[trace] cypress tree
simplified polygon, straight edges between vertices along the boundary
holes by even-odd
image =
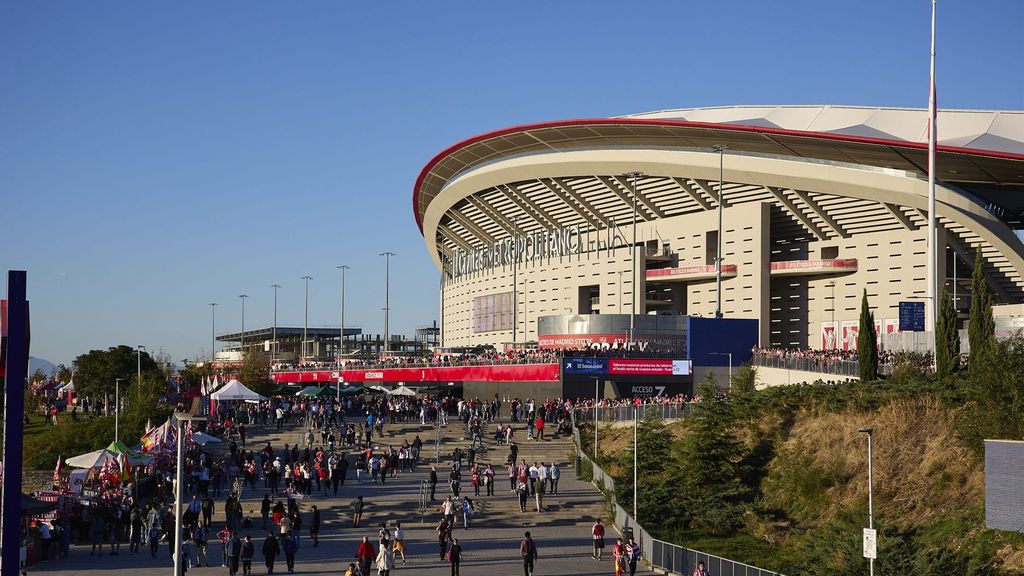
[[[861,381],[865,382],[875,380],[877,376],[878,362],[877,339],[873,314],[870,310],[865,288],[863,292],[859,323],[859,328],[857,342],[857,351],[859,375]]]
[[[972,363],[977,359],[981,349],[990,343],[994,336],[995,330],[991,297],[983,272],[981,250],[977,249],[971,282],[971,306],[968,330],[970,353],[970,359]]]
[[[957,319],[951,296],[947,288],[943,286],[940,305],[935,334],[936,364],[936,372],[939,377],[947,377],[957,370],[959,363],[960,340],[957,330]]]

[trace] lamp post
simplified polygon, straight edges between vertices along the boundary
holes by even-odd
[[[732,382],[733,378],[732,359],[732,352],[713,352],[709,355],[716,356],[728,356],[729,378],[729,388],[731,391]]]
[[[350,267],[346,265],[340,265],[335,267],[341,271],[340,311],[340,318],[338,359],[339,369],[341,364],[341,359],[343,356],[345,351],[344,344],[344,334],[345,324],[344,320],[345,304],[345,288],[346,272]]]
[[[384,352],[386,355],[389,350],[389,269],[390,257],[397,255],[389,251],[385,251],[380,254],[380,256],[384,256],[386,261],[385,301],[384,314]]]
[[[838,329],[835,323],[835,281],[832,282],[827,285],[831,288],[831,323],[833,330],[833,345],[832,350],[837,349]]]
[[[630,325],[630,332],[628,342],[630,348],[634,342],[635,334],[635,317],[636,313],[637,287],[636,245],[637,227],[637,179],[645,175],[641,172],[635,171],[625,174],[630,179],[632,186],[632,231],[631,260],[632,279],[631,281],[632,291]]]
[[[958,300],[957,293],[957,264],[958,256],[955,250],[952,250],[953,278],[952,300],[953,302],[954,310],[959,314]]]
[[[598,377],[594,377],[595,383],[595,397],[594,412],[595,410],[594,423],[595,429],[594,434],[595,438],[594,445],[594,459],[597,460],[598,454],[598,440],[599,418],[599,409],[598,405],[599,399],[599,389],[600,381]]]
[[[634,405],[634,439],[633,437],[634,449],[633,476],[633,517],[635,522],[639,522],[637,511],[638,489],[638,406]]]
[[[937,118],[937,110],[935,77],[936,43],[935,31],[936,17],[936,0],[931,0],[931,32],[928,125],[928,216],[927,271],[928,289],[927,293],[931,300],[930,307],[930,313],[927,317],[930,329],[934,332],[937,323],[938,315],[939,296],[937,284],[937,225],[935,175],[936,168]]]
[[[304,326],[302,343],[300,353],[300,365],[306,359],[306,350],[308,335],[308,287],[309,281],[313,279],[311,276],[307,275],[302,277],[305,283],[304,294]]]
[[[518,229],[517,225],[519,218],[519,214],[512,219],[513,227],[513,233],[512,237],[513,247],[512,255],[513,277],[513,300],[512,307],[513,329],[513,344],[517,342],[518,320],[518,283],[517,279],[518,261]]]
[[[866,434],[868,442],[868,496],[869,518],[869,529],[873,531],[873,471],[872,452],[873,428],[862,428],[857,431]],[[873,568],[874,560],[872,556],[869,560],[869,574],[873,576],[874,572]]]
[[[248,296],[245,294],[241,294],[239,297],[241,301],[241,321],[240,344],[240,348],[243,360],[244,359],[245,351],[244,347],[245,345],[245,331],[244,327],[245,323],[245,300]]]
[[[184,433],[183,422],[206,418],[202,416],[193,416],[186,412],[177,412],[173,415],[177,421],[176,464],[176,470],[174,491],[175,497],[174,512],[175,518],[174,523],[175,533],[168,542],[168,546],[176,546],[172,556],[174,564],[174,576],[183,576],[181,531],[183,486],[183,437]]]
[[[115,443],[119,442],[119,414],[121,407],[119,399],[119,388],[120,382],[124,379],[118,378],[115,381]]]
[[[720,157],[720,174],[718,196],[717,216],[718,222],[716,259],[716,307],[715,318],[722,318],[721,303],[722,277],[722,267],[723,257],[722,253],[723,239],[723,215],[724,193],[724,152],[730,147],[726,144],[719,144],[712,146],[712,150],[718,152]]]
[[[209,305],[211,308],[211,366],[215,358],[215,308],[217,305],[217,303],[210,303]]]
[[[276,284],[272,284],[273,292],[273,317],[272,340],[272,365],[276,363],[277,339],[276,337],[277,321],[277,295],[280,285]]]
[[[142,385],[141,376],[141,352],[147,348],[143,345],[137,345],[137,401],[141,392]]]

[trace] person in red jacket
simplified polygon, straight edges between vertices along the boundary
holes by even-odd
[[[370,574],[370,569],[372,562],[376,559],[377,552],[374,546],[369,540],[368,536],[364,536],[362,541],[358,547],[355,556],[358,560],[360,565],[361,574]]]

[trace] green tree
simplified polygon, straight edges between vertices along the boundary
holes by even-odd
[[[751,365],[743,365],[736,370],[733,376],[730,391],[731,395],[737,397],[744,397],[749,396],[755,392],[757,380],[757,368]]]
[[[935,333],[936,373],[941,378],[947,377],[957,370],[959,363],[960,340],[957,328],[957,317],[948,289],[943,285],[938,316]]]
[[[74,362],[76,393],[81,396],[101,396],[115,393],[115,379],[121,379],[127,384],[138,388],[137,374],[140,364],[144,382],[147,377],[162,377],[162,373],[157,363],[149,356],[148,352],[142,352],[140,361],[137,350],[125,344],[105,350],[93,350],[76,358]]]
[[[959,424],[961,436],[970,447],[980,454],[983,450],[983,439],[999,439],[1024,440],[1024,337],[1018,335],[1004,340],[994,340],[979,350],[976,362],[971,364],[971,368],[967,373],[968,399]]]
[[[641,519],[663,519],[665,506],[667,502],[660,488],[665,483],[663,477],[667,471],[679,468],[673,465],[674,460],[671,448],[671,438],[663,419],[653,411],[649,411],[645,419],[637,424],[637,442],[636,459],[639,476],[637,511]],[[631,442],[629,448],[619,452],[616,460],[623,473],[623,478],[616,481],[616,500],[626,509],[631,511],[633,500],[633,479],[634,449]]]
[[[741,468],[739,464],[744,451],[742,444],[736,439],[732,432],[735,416],[728,399],[719,395],[714,377],[710,375],[699,388],[700,401],[698,414],[690,418],[690,432],[682,446],[680,461],[685,463],[686,469],[680,480],[681,498],[691,513],[691,527],[713,533],[729,533],[742,523],[742,516],[751,493],[741,479]]]
[[[240,382],[250,389],[264,396],[270,396],[275,388],[275,384],[271,376],[271,367],[269,361],[261,358],[259,354],[252,351],[247,351],[244,356],[241,366],[239,367],[238,378]]]
[[[860,381],[865,382],[872,381],[877,378],[878,363],[877,336],[875,329],[874,314],[870,311],[866,289],[863,291],[859,323],[859,328],[857,342],[857,352]]]
[[[69,382],[73,379],[73,372],[70,368],[63,364],[58,364],[57,369],[56,376],[59,381],[65,384]]]
[[[981,250],[979,248],[976,253],[971,282],[971,308],[968,329],[969,349],[969,365],[973,365],[982,349],[993,340],[995,328],[992,307],[991,297],[983,271]]]

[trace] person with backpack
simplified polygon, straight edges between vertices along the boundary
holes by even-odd
[[[524,572],[524,576],[532,576],[536,559],[539,558],[536,545],[531,537],[531,533],[527,530],[520,545],[520,553],[523,560]]]
[[[273,574],[274,565],[276,557],[280,554],[280,546],[277,539],[272,532],[268,532],[262,547],[262,551],[267,569],[269,574]]]
[[[290,533],[284,537],[282,543],[282,548],[286,558],[286,562],[288,570],[288,573],[294,573],[295,556],[298,549],[298,543],[293,534]]]
[[[246,534],[242,542],[240,558],[242,565],[243,576],[250,576],[251,574],[252,561],[254,554],[254,546],[251,540],[251,535]]]

